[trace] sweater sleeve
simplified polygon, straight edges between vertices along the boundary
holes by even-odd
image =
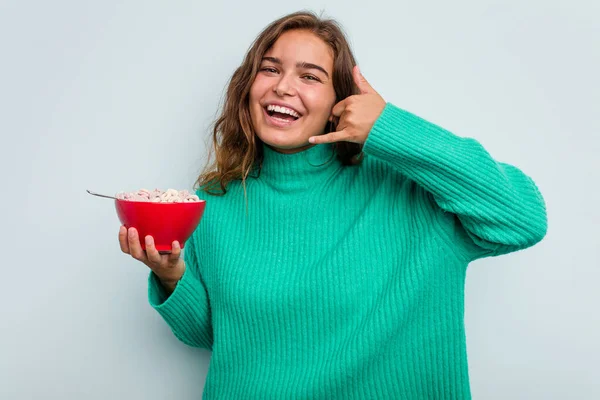
[[[195,232],[185,244],[183,251],[184,260],[186,268],[182,277],[171,294],[167,295],[157,276],[151,271],[148,280],[148,297],[150,305],[161,315],[178,339],[190,346],[211,349],[213,341],[210,307],[208,293],[199,273],[197,254],[194,237]]]
[[[369,134],[363,149],[365,154],[374,156],[388,163],[395,169],[421,186],[431,194],[436,204],[444,211],[455,214],[466,234],[448,235],[468,261],[490,256],[496,256],[524,249],[542,240],[547,231],[547,214],[544,200],[533,180],[515,166],[495,161],[477,140],[457,136],[440,127],[417,116],[388,103]]]

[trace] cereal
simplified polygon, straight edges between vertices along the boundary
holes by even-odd
[[[141,189],[136,192],[121,192],[116,194],[115,197],[122,200],[133,201],[151,202],[170,203],[195,202],[201,201],[198,196],[190,193],[186,190],[179,191],[174,189],[169,189],[165,191],[157,189],[150,191],[146,189]]]

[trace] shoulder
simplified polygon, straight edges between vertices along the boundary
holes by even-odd
[[[241,180],[235,180],[230,182],[226,186],[225,191],[223,191],[219,183],[201,185],[195,188],[195,194],[202,200],[208,201],[209,200],[214,200],[222,198],[231,198],[233,193],[241,191],[243,192],[243,188]]]
[[[369,154],[365,154],[363,161],[358,167],[356,171],[356,179],[365,187],[372,191],[377,191],[379,195],[386,196],[394,200],[395,204],[400,205],[406,209],[419,208],[417,209],[425,210],[429,213],[438,213],[441,211],[434,198],[433,194],[428,191],[422,186],[401,171],[393,167],[387,162]]]
[[[349,168],[356,168],[356,174],[371,182],[384,181],[391,183],[397,183],[402,181],[408,181],[407,177],[399,171],[392,167],[389,163],[374,156],[373,155],[364,153],[363,160],[359,165],[351,167]]]

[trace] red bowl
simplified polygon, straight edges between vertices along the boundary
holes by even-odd
[[[145,251],[145,236],[150,235],[154,238],[155,246],[159,252],[170,252],[172,248],[172,242],[176,240],[180,243],[180,247],[183,249],[186,241],[194,231],[199,223],[205,208],[206,201],[202,200],[195,202],[171,203],[161,203],[121,200],[115,200],[115,205],[119,220],[128,230],[131,226],[137,229],[141,246]]]

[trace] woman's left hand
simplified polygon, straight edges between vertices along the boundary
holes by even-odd
[[[323,135],[315,136],[309,138],[309,143],[316,144],[344,141],[362,144],[365,142],[375,122],[385,107],[386,102],[371,86],[362,75],[359,70],[358,65],[353,68],[353,78],[360,91],[360,94],[350,96],[336,104],[332,110],[332,115],[330,121],[335,117],[340,117],[337,126],[337,131]]]

